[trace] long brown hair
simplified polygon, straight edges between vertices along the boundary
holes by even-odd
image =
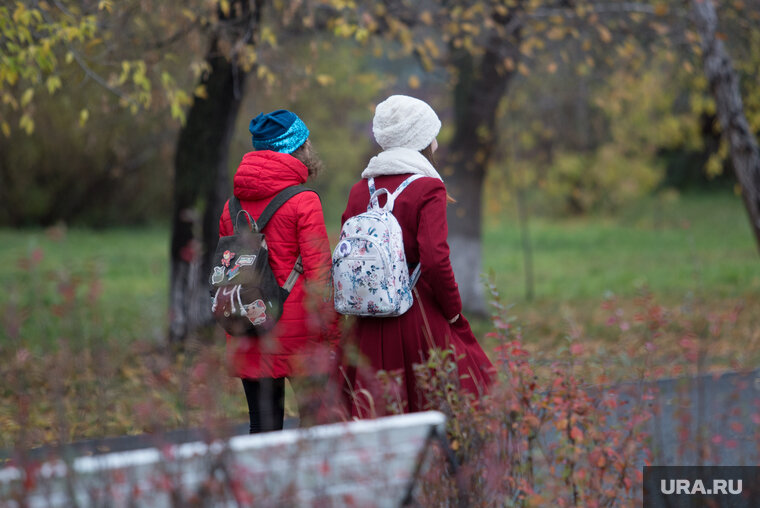
[[[432,141],[427,147],[423,148],[420,152],[434,167],[436,167],[436,163],[432,146]],[[457,202],[447,191],[446,196],[447,204],[452,204]]]
[[[291,153],[291,155],[303,163],[307,168],[309,177],[315,177],[323,171],[323,163],[314,149],[309,139],[307,139],[301,146]]]

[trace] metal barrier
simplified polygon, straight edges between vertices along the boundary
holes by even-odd
[[[436,411],[253,435],[237,436],[225,441],[198,442],[75,458],[67,463],[59,460],[23,466],[10,466],[0,469],[0,504],[7,506],[49,507],[88,506],[128,507],[211,506],[330,506],[393,507],[405,505],[411,501],[415,482],[432,441],[444,436],[445,416]]]

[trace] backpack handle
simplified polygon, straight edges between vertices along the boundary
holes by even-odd
[[[370,210],[380,204],[379,203],[378,198],[380,194],[380,191],[384,191],[388,196],[388,201],[385,206],[378,209],[388,212],[392,212],[395,200],[401,193],[407,187],[414,181],[425,176],[420,174],[414,174],[403,181],[393,193],[384,188],[378,189],[376,190],[374,178],[370,177],[368,179],[368,187],[370,194],[370,199],[367,210]]]
[[[259,230],[258,226],[255,221],[249,213],[245,210],[242,209],[237,212],[234,224],[234,233],[239,235],[239,228],[238,224],[241,213],[245,217],[249,225],[251,232],[258,232]]]
[[[241,213],[243,213],[247,220],[251,231],[254,232],[258,232],[259,228],[256,222],[250,214],[250,213],[243,209],[238,198],[234,196],[229,199],[229,205],[228,203],[230,216],[233,226],[233,233],[237,235],[240,230],[238,225]]]
[[[395,198],[394,194],[389,191],[385,188],[381,188],[374,191],[371,196],[369,202],[367,210],[377,209],[377,210],[385,212],[392,212],[394,206]],[[386,204],[382,207],[379,206],[379,196],[384,193],[387,195],[387,200]]]

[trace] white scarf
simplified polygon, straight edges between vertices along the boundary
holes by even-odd
[[[361,177],[364,178],[376,177],[385,175],[412,174],[419,174],[425,176],[436,178],[442,181],[441,176],[425,156],[418,151],[403,147],[395,147],[382,152],[370,160],[366,169],[362,172]]]

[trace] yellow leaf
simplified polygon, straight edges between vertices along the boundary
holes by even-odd
[[[597,29],[600,35],[601,40],[605,43],[608,43],[612,41],[612,35],[610,31],[605,26],[601,25],[600,24],[597,28]]]
[[[328,86],[334,84],[335,80],[333,77],[325,74],[321,74],[316,76],[316,79],[318,83],[322,86]]]
[[[219,4],[220,6],[221,11],[223,12],[224,16],[228,17],[230,14],[230,4],[228,0],[220,0]]]
[[[277,38],[274,31],[268,27],[263,27],[261,30],[260,37],[261,41],[267,43],[272,47],[277,47]]]
[[[370,33],[368,29],[364,28],[358,28],[355,35],[355,39],[359,42],[362,43],[366,41],[369,37]]]
[[[419,88],[420,84],[420,80],[417,76],[413,75],[409,78],[408,82],[409,86],[413,89],[415,89]]]
[[[83,109],[80,111],[79,118],[79,123],[80,127],[84,126],[88,120],[89,116],[89,112],[87,109]]]
[[[23,94],[21,98],[21,106],[23,107],[29,104],[32,100],[34,96],[34,90],[30,88],[23,93]]]
[[[60,77],[56,76],[51,76],[46,80],[46,84],[49,94],[54,94],[56,90],[62,87],[62,83]]]
[[[551,40],[559,40],[563,38],[565,34],[565,30],[562,27],[554,26],[547,32],[547,37]]]
[[[23,129],[28,135],[32,134],[34,130],[34,121],[28,113],[24,113],[21,117],[19,121],[19,127]]]
[[[433,18],[430,12],[426,10],[427,11],[423,11],[420,15],[420,19],[424,24],[428,25],[432,25],[433,23]]]
[[[68,65],[69,64],[73,61],[74,57],[73,53],[70,51],[66,53],[65,57],[65,61]]]
[[[2,130],[2,131],[6,138],[10,137],[11,132],[10,127],[10,125],[5,121],[4,120],[0,126]]]
[[[195,89],[194,91],[194,95],[202,99],[208,99],[208,94],[205,85],[198,85]]]
[[[713,153],[709,158],[705,166],[705,172],[710,181],[723,173],[723,161],[719,154]]]

